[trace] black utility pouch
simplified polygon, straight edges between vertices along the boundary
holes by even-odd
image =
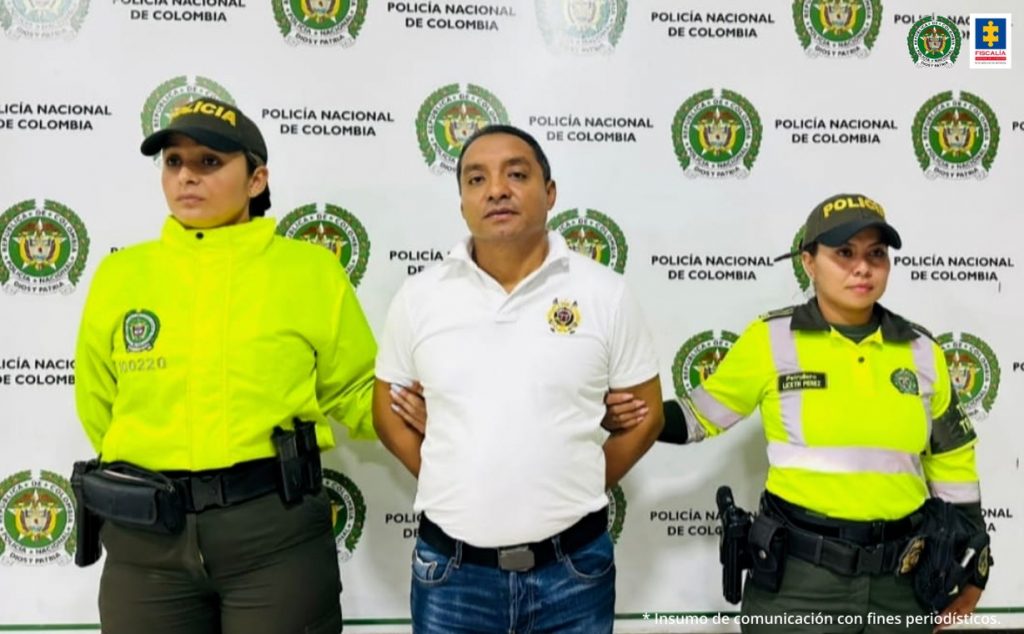
[[[95,460],[74,462],[72,476],[70,481],[75,499],[76,538],[77,542],[74,559],[76,566],[86,567],[96,562],[102,554],[102,547],[99,535],[103,522],[102,518],[88,509],[84,502],[83,483],[83,477],[98,468],[99,460]]]
[[[124,526],[161,534],[178,534],[185,526],[185,508],[181,494],[173,481],[162,474],[144,469],[124,462],[114,462],[82,476],[82,487],[85,506],[91,511],[103,518]]]
[[[750,582],[763,590],[774,593],[779,591],[783,579],[787,549],[788,534],[784,525],[779,521],[763,513],[756,517],[751,527],[749,536],[751,563]]]

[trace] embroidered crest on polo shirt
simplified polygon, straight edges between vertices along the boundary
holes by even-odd
[[[579,326],[581,321],[581,315],[576,301],[562,300],[555,298],[547,314],[547,318],[551,331],[560,334],[573,334]]]
[[[904,368],[900,368],[892,372],[890,378],[892,383],[900,393],[914,395],[919,394],[919,387],[916,374],[911,370]]]

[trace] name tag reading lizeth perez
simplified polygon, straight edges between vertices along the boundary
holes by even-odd
[[[782,375],[778,376],[778,392],[808,389],[825,389],[827,386],[827,378],[825,373],[800,372]]]

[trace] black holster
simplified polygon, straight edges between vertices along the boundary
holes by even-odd
[[[88,463],[76,463],[74,471],[79,472],[80,506],[103,520],[108,520],[127,527],[160,534],[178,534],[185,526],[185,509],[182,495],[174,481],[164,475],[124,462],[101,464],[92,461]],[[88,559],[84,553],[83,560]]]
[[[923,508],[925,519],[920,531],[913,539],[923,541],[923,549],[912,573],[915,596],[921,606],[936,613],[942,612],[956,597],[965,584],[971,583],[983,588],[992,562],[989,549],[989,536],[984,532],[977,532],[962,520],[954,505],[937,498],[929,498]]]
[[[275,427],[271,437],[276,453],[279,466],[279,474],[278,491],[283,503],[290,506],[299,503],[305,494],[317,494],[322,489],[322,469],[319,449],[315,432],[315,423],[296,420],[294,422],[294,430],[286,430],[279,426]]]
[[[720,562],[722,566],[722,586],[724,598],[732,604],[738,604],[742,597],[742,583],[744,570],[749,569],[751,565],[748,539],[752,521],[751,514],[735,505],[730,487],[721,485],[716,494],[716,498],[722,530],[720,538]]]
[[[80,567],[86,567],[96,562],[102,554],[102,547],[100,539],[100,530],[104,519],[89,510],[84,501],[83,478],[86,474],[98,468],[100,462],[96,459],[88,461],[74,462],[72,475],[70,481],[75,500],[76,542],[76,549],[74,559],[76,565]]]
[[[779,591],[784,575],[788,536],[787,529],[783,523],[769,514],[762,507],[762,512],[755,518],[750,529],[749,540],[751,556],[751,566],[750,581],[763,590],[774,593]]]

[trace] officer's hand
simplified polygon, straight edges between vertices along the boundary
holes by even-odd
[[[601,423],[604,428],[610,432],[623,431],[631,428],[637,425],[642,421],[649,411],[645,401],[635,398],[631,393],[617,392],[606,395],[605,402],[607,407],[605,416]]]
[[[390,393],[392,410],[408,425],[425,436],[427,417],[427,412],[422,385],[417,381],[409,387],[404,387],[392,382]]]
[[[957,623],[956,617],[965,618],[974,612],[980,599],[982,593],[981,589],[973,585],[967,584],[955,599],[946,608],[940,615],[940,623],[943,618],[948,618],[952,617],[951,624]],[[937,632],[946,627],[945,625],[937,625],[932,632]]]

